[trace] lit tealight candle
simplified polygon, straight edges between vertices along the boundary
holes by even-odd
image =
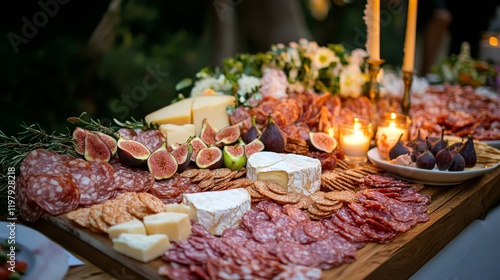
[[[370,136],[371,132],[370,123],[362,123],[357,117],[352,125],[348,125],[344,124],[341,128],[341,136],[340,138],[341,142],[340,144],[345,156],[346,160],[355,163],[361,163],[366,161],[366,155],[368,151],[370,144]]]
[[[410,121],[408,117],[400,114],[398,114],[394,113],[384,115],[384,117],[380,120],[377,128],[376,139],[377,147],[382,158],[387,159],[390,149],[396,144],[400,137],[402,141],[406,141],[408,133],[408,128]]]

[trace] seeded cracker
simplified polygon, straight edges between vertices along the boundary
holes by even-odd
[[[102,232],[107,233],[108,229],[108,225],[103,221],[101,217],[102,213],[102,204],[96,204],[91,206],[89,217],[90,226],[90,230],[98,232]]]
[[[139,193],[138,196],[139,200],[143,202],[146,206],[150,212],[155,213],[165,212],[165,204],[158,198],[148,193],[142,192],[144,193]]]
[[[136,197],[136,199],[130,201],[127,205],[127,211],[133,216],[139,219],[141,219],[146,216],[152,214],[144,203]]]
[[[225,177],[232,173],[232,170],[228,168],[220,168],[212,170],[212,172],[214,179],[224,178]]]
[[[251,197],[253,202],[254,199],[266,199],[268,198],[257,191],[251,186],[249,186],[245,188]]]
[[[288,189],[274,182],[270,181],[268,181],[267,184],[267,188],[271,191],[277,194],[285,195],[288,193]]]
[[[111,226],[117,224],[117,219],[122,213],[127,211],[127,209],[126,204],[123,203],[119,200],[112,199],[106,201],[101,205],[103,205],[102,214],[102,218],[107,224]]]
[[[320,204],[327,207],[335,206],[338,202],[339,201],[332,200],[325,198],[325,192],[322,192],[320,191],[315,193],[310,196],[311,200],[315,202],[316,204]]]
[[[190,178],[190,179],[195,177],[200,173],[200,169],[188,169],[179,174],[185,178]]]
[[[65,214],[67,218],[73,221],[79,225],[85,228],[89,228],[89,220],[90,208],[88,207],[81,207],[77,209],[72,211]]]
[[[212,189],[215,185],[214,184],[214,178],[212,177],[210,177],[198,183],[198,188],[199,186],[202,191],[208,191]]]
[[[199,182],[210,177],[213,177],[211,170],[207,169],[200,169],[200,171],[196,177],[191,178],[191,182]]]
[[[336,200],[344,202],[353,202],[357,201],[357,199],[355,193],[352,191],[332,191],[325,194],[325,198],[331,199],[332,200]]]

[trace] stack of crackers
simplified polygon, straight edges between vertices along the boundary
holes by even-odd
[[[244,168],[237,170],[232,170],[228,168],[219,168],[214,170],[206,169],[189,169],[182,172],[180,176],[185,178],[189,178],[191,182],[197,184],[201,189],[201,191],[220,191],[224,190],[240,188],[244,188],[253,182],[245,177],[246,173],[246,169]]]

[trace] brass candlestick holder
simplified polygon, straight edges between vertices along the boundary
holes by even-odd
[[[375,132],[377,128],[378,118],[378,108],[377,104],[380,97],[379,84],[377,80],[377,77],[381,68],[381,66],[384,62],[383,58],[378,60],[371,59],[367,59],[369,76],[369,84],[365,96],[369,98],[371,102],[371,112],[370,121],[372,124]]]
[[[405,115],[409,116],[410,109],[411,105],[411,89],[413,78],[414,73],[415,75],[415,71],[411,71],[403,70],[404,93],[402,101],[402,111]]]
[[[367,96],[372,102],[376,102],[379,98],[380,97],[379,92],[379,85],[377,79],[378,74],[380,70],[381,66],[384,62],[384,60],[383,59],[377,60],[372,59],[368,59],[367,61],[368,65],[369,79],[369,87],[367,92]]]

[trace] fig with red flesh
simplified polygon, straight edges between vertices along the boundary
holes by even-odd
[[[215,136],[216,145],[220,146],[229,145],[235,143],[240,137],[241,136],[240,125],[239,123],[225,127],[218,131],[216,135]]]
[[[147,160],[151,153],[147,147],[143,144],[135,140],[127,139],[120,137],[117,142],[117,152],[120,162],[126,165],[134,167],[138,167],[142,166],[146,164]]]
[[[204,148],[199,151],[196,157],[196,164],[198,168],[205,169],[213,169],[220,168],[223,164],[223,153],[221,149],[215,146],[211,146],[211,147]]]
[[[72,139],[73,139],[75,143],[75,147],[74,148],[75,152],[81,155],[84,155],[85,149],[85,138],[88,131],[87,130],[80,127],[76,127],[73,132],[72,135]]]
[[[250,129],[242,136],[243,141],[248,144],[249,143],[253,141],[255,139],[260,137],[261,133],[260,129],[256,126],[256,115],[253,115],[252,118],[252,125]]]
[[[270,113],[268,116],[268,122],[259,139],[261,140],[265,147],[265,151],[270,151],[280,153],[284,151],[286,144],[286,137],[282,130],[274,122]]]
[[[113,156],[117,153],[117,140],[113,137],[107,134],[100,132],[95,132],[99,137],[102,141],[103,140],[110,150]]]
[[[261,140],[258,138],[257,138],[245,145],[245,153],[247,158],[248,158],[255,153],[262,151],[266,148],[265,147]]]
[[[182,144],[178,147],[175,149],[171,151],[171,153],[174,157],[176,160],[178,165],[177,170],[178,173],[182,172],[188,168],[191,161],[190,159],[193,152],[193,148],[191,144],[189,139],[188,141]]]
[[[217,134],[218,130],[214,127],[208,122],[207,118],[203,118],[202,124],[199,137],[201,138],[201,139],[207,146],[216,145],[215,135]]]
[[[201,149],[209,147],[203,142],[203,140],[202,139],[198,137],[194,137],[189,143],[191,144],[193,151],[190,158],[191,161],[194,162],[196,161],[196,157],[198,153]]]
[[[337,146],[337,140],[328,134],[323,132],[309,132],[309,143],[313,150],[329,153],[333,152],[336,148]]]
[[[157,180],[162,180],[167,179],[173,176],[177,172],[178,168],[178,164],[174,156],[168,151],[166,147],[165,141],[162,146],[151,153],[147,160],[148,169],[153,176]]]
[[[224,166],[232,170],[239,170],[244,167],[246,166],[247,158],[246,154],[245,153],[245,146],[240,144],[236,144],[231,146],[227,145],[223,147],[223,158]]]
[[[84,158],[88,161],[99,161],[108,162],[112,158],[111,152],[105,142],[101,140],[97,134],[91,132],[87,132],[85,139],[85,145]]]

